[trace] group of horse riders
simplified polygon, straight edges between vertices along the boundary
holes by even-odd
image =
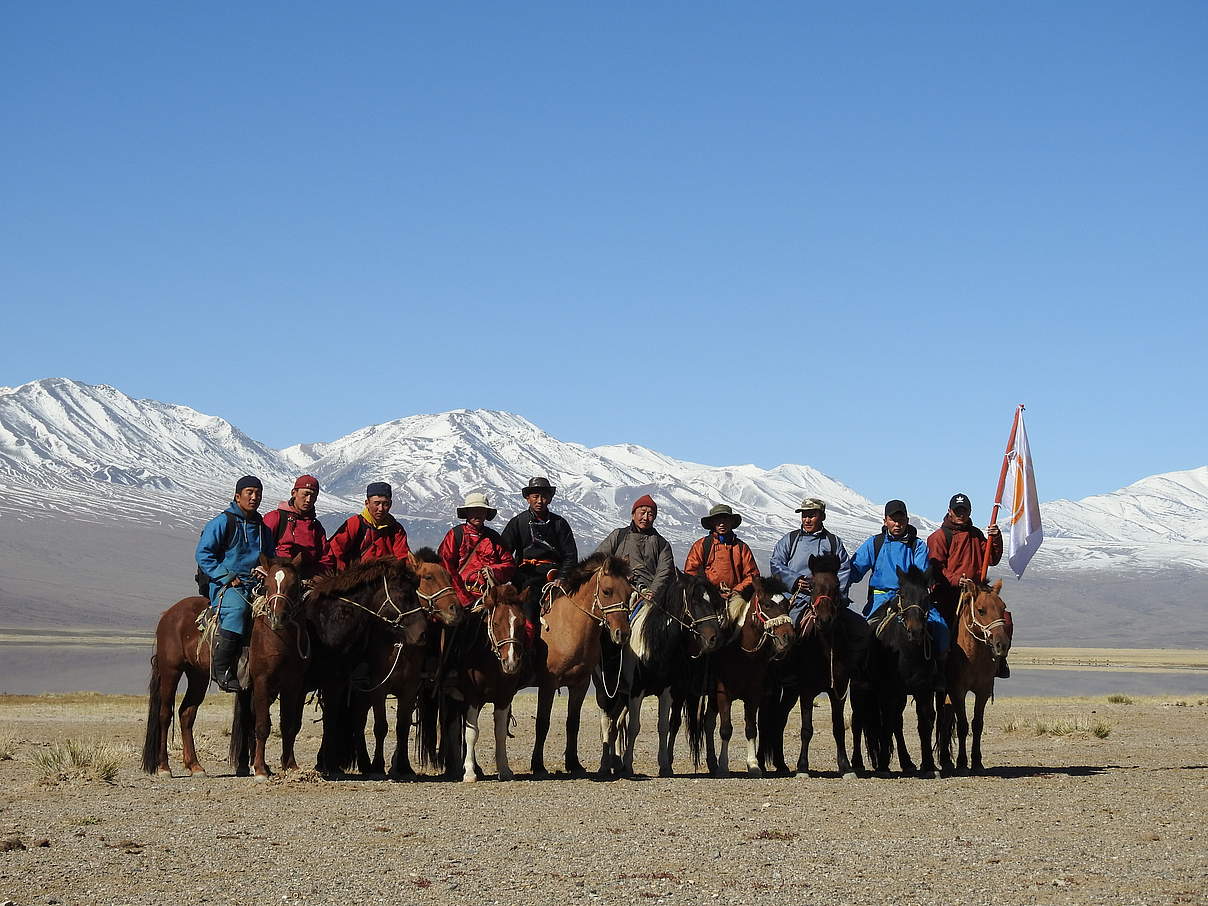
[[[406,529],[391,515],[392,487],[381,480],[367,485],[365,506],[328,538],[315,510],[320,485],[314,476],[304,474],[295,481],[289,499],[261,518],[262,482],[252,475],[238,479],[232,504],[204,526],[196,549],[199,589],[207,595],[218,622],[212,657],[212,676],[223,691],[239,691],[235,662],[250,628],[249,614],[261,556],[296,558],[304,580],[373,559],[410,556]],[[779,540],[770,559],[770,573],[785,584],[790,596],[790,615],[800,632],[810,632],[810,556],[831,554],[839,558],[840,591],[846,600],[850,585],[871,573],[864,616],[874,623],[898,595],[900,570],[933,568],[932,607],[926,618],[933,642],[936,688],[942,688],[943,666],[956,613],[961,578],[980,578],[988,544],[990,564],[998,564],[1003,550],[1001,531],[991,524],[988,536],[972,524],[970,499],[963,493],[952,495],[941,527],[923,541],[909,519],[906,503],[895,498],[885,505],[882,531],[864,541],[851,557],[841,539],[825,528],[826,502],[807,496],[796,509],[802,524]],[[470,606],[492,585],[511,582],[526,594],[526,621],[530,641],[535,635],[541,598],[578,562],[578,549],[569,522],[549,509],[557,490],[546,477],[534,477],[520,492],[529,506],[510,520],[501,534],[486,525],[498,515],[483,492],[469,493],[455,512],[461,523],[449,530],[436,551],[462,605]],[[611,532],[596,549],[627,561],[632,571],[636,609],[646,603],[660,605],[677,572],[671,546],[653,526],[659,510],[654,499],[646,493],[632,503],[630,523]],[[718,504],[699,520],[707,532],[689,548],[683,571],[707,578],[727,598],[737,594],[748,600],[760,575],[752,549],[734,533],[743,518],[728,505]],[[1004,658],[998,676],[1010,675]]]

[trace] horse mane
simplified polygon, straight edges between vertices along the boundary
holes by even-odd
[[[808,564],[812,574],[825,573],[833,573],[837,574],[840,568],[840,558],[835,554],[825,553],[827,554],[812,555],[809,559]]]
[[[438,554],[430,547],[426,546],[414,552],[414,555],[417,560],[424,563],[441,564]]]
[[[926,570],[922,570],[912,563],[906,571],[898,570],[899,578],[901,584],[900,592],[906,591],[908,585],[920,598],[930,598],[929,590],[932,583],[933,572],[930,564]]]
[[[598,552],[579,562],[563,580],[563,585],[568,595],[574,596],[590,578],[602,567],[607,574],[623,578],[628,582],[631,577],[631,571],[628,563],[621,559],[603,552]]]
[[[403,578],[418,584],[413,572],[405,561],[392,558],[384,558],[367,561],[359,561],[349,566],[346,570],[325,576],[316,577],[312,584],[315,591],[320,594],[333,595],[348,593],[366,584],[380,581],[388,577]]]

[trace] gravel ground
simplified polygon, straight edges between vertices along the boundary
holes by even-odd
[[[136,698],[88,696],[0,698],[0,904],[223,903],[487,904],[642,903],[1101,903],[1207,903],[1208,857],[1202,826],[1208,805],[1208,701],[1149,698],[1114,705],[1101,698],[1001,699],[989,708],[985,747],[988,776],[935,779],[837,778],[829,736],[815,735],[812,760],[821,776],[718,780],[695,774],[681,752],[678,778],[604,782],[558,776],[542,781],[459,783],[368,780],[323,781],[307,770],[260,783],[230,776],[224,760],[228,702],[213,694],[199,721],[199,748],[211,777],[148,778],[138,770],[145,704]],[[34,757],[67,739],[108,741],[120,760],[116,782],[45,778]],[[527,767],[535,697],[523,695],[512,753],[513,768]],[[599,758],[593,707],[589,703],[580,740],[585,765]],[[638,768],[654,772],[654,712],[650,709],[638,755]],[[299,744],[300,760],[312,765],[319,729],[308,720]],[[492,771],[490,721],[484,719],[479,760]],[[560,765],[562,740],[552,733],[546,763]],[[1089,729],[1100,723],[1111,732],[1099,739]]]

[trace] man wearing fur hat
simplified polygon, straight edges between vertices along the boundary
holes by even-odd
[[[456,515],[464,523],[449,530],[439,546],[438,555],[442,564],[451,575],[455,591],[462,606],[470,606],[478,600],[490,585],[501,584],[511,581],[517,569],[512,554],[504,545],[499,533],[484,524],[496,517],[497,511],[490,503],[486,493],[474,492],[465,496],[463,505],[456,509]]]
[[[790,532],[777,543],[770,560],[770,572],[782,581],[791,592],[790,616],[796,626],[801,627],[800,619],[811,601],[811,575],[808,564],[811,556],[830,554],[839,558],[839,591],[845,598],[850,584],[850,558],[842,540],[824,528],[827,504],[817,497],[806,497],[796,511],[801,516],[801,527]]]
[[[723,595],[728,598],[735,594],[749,599],[759,573],[753,553],[747,544],[737,537],[733,530],[742,522],[742,516],[723,503],[711,508],[708,514],[699,521],[710,532],[694,543],[686,558],[684,572],[702,576],[719,587]]]
[[[272,556],[273,540],[258,511],[263,492],[262,482],[256,476],[244,476],[237,482],[232,503],[203,528],[195,553],[199,581],[207,581],[210,605],[217,613],[219,623],[212,655],[211,673],[219,688],[228,692],[241,691],[235,669],[244,634],[248,632],[253,571],[259,569],[260,556]]]
[[[516,583],[521,590],[532,589],[525,604],[527,618],[531,624],[536,624],[543,585],[562,575],[566,575],[578,562],[577,546],[569,523],[561,516],[550,511],[549,507],[557,490],[546,477],[533,477],[521,492],[529,507],[510,520],[501,535],[503,546],[510,551],[517,565]]]
[[[316,516],[316,504],[319,492],[319,483],[315,477],[307,474],[299,477],[295,482],[288,501],[279,502],[278,508],[263,516],[264,524],[276,541],[275,556],[292,559],[299,554],[303,555],[300,567],[302,578],[308,580],[319,574],[331,573],[335,567],[325,529]]]
[[[392,488],[388,483],[379,481],[367,485],[365,507],[360,514],[350,517],[330,539],[330,547],[337,569],[343,570],[358,561],[388,558],[406,559],[411,555],[405,528],[389,513],[392,503]]]
[[[661,603],[675,576],[674,556],[669,543],[652,527],[657,515],[657,505],[650,495],[642,495],[632,504],[630,525],[616,529],[608,535],[596,550],[625,560],[631,567],[635,592],[647,602]]]

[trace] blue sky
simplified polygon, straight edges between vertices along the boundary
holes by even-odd
[[[6,8],[1,29],[0,295],[6,332],[0,384],[63,375],[220,414],[270,445],[327,439],[403,415],[469,406],[515,410],[561,438],[593,445],[631,440],[682,458],[713,464],[807,462],[877,500],[899,495],[920,513],[938,517],[953,490],[967,491],[985,518],[1015,403],[1025,402],[1042,500],[1110,491],[1146,475],[1208,463],[1203,368],[1208,329],[1207,104],[1208,5],[1197,3],[960,4],[603,4],[301,4],[28,4]]]

